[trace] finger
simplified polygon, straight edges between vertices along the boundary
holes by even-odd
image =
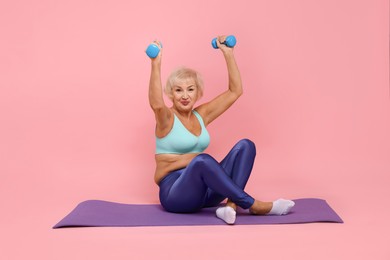
[[[222,37],[218,35],[216,38],[217,38],[217,41],[216,41],[218,49],[219,47],[220,49],[223,44],[223,42],[224,42]]]
[[[216,38],[215,44],[216,43],[217,48],[220,48],[221,43],[220,42],[218,36]]]
[[[158,46],[160,50],[162,47],[161,42],[159,40],[155,39],[152,43]]]
[[[228,36],[224,35],[220,35],[219,37],[218,35],[218,40],[221,44],[225,42],[226,41],[226,37]]]

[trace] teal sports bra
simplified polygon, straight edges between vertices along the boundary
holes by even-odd
[[[184,126],[174,113],[174,120],[173,125],[171,130],[165,137],[161,138],[156,137],[156,149],[155,154],[177,154],[198,153],[202,153],[208,146],[210,142],[210,137],[208,132],[205,126],[202,118],[197,111],[193,110],[194,115],[196,116],[201,126],[201,135],[197,136],[193,134]]]

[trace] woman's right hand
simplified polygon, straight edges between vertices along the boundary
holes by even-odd
[[[220,49],[224,54],[226,53],[233,52],[234,47],[229,47],[226,45],[222,43],[225,42],[227,37],[226,35],[220,35],[216,37],[217,39],[216,43],[218,47],[218,49]]]
[[[159,52],[158,54],[155,58],[151,58],[151,61],[154,62],[161,62],[162,52],[162,45],[160,41],[156,40],[155,40],[152,42],[150,43],[155,45],[159,48]]]

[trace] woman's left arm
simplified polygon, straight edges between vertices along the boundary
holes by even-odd
[[[229,80],[228,89],[224,92],[209,102],[201,105],[195,109],[202,117],[206,126],[226,111],[243,93],[241,77],[233,52],[233,48],[231,48],[219,43],[225,41],[226,36],[220,36],[217,40],[217,45],[222,52],[224,56],[226,62],[228,73]]]

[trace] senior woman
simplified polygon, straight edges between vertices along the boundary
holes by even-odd
[[[172,102],[172,106],[168,107],[164,102],[161,75],[162,45],[157,41],[152,42],[159,47],[160,51],[157,57],[151,59],[151,72],[149,88],[149,99],[150,105],[155,115],[156,123],[155,133],[156,139],[156,150],[155,154],[156,168],[154,179],[160,189],[159,195],[161,204],[167,212],[184,213],[196,212],[205,207],[217,206],[227,198],[226,205],[219,207],[216,211],[216,216],[229,224],[235,224],[237,206],[245,209],[249,209],[250,213],[258,215],[272,214],[281,215],[287,214],[294,205],[294,201],[281,199],[271,202],[266,202],[255,199],[244,191],[245,186],[251,173],[256,153],[254,142],[247,139],[240,140],[231,150],[221,162],[217,162],[213,157],[203,152],[209,146],[210,138],[206,127],[227,110],[243,93],[241,78],[232,49],[222,44],[227,36],[218,36],[217,45],[221,51],[226,62],[229,78],[228,89],[210,101],[195,107],[196,102],[203,96],[203,82],[198,72],[187,68],[180,68],[172,72],[167,81],[165,92]]]

